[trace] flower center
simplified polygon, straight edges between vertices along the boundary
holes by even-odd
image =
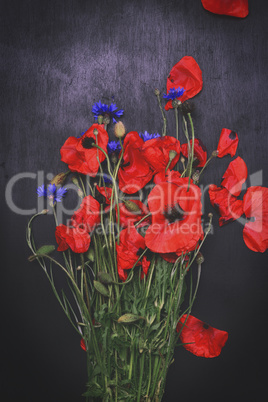
[[[235,140],[236,138],[236,133],[233,131],[231,131],[229,135],[229,137],[231,140]]]
[[[95,140],[93,138],[89,137],[86,137],[82,139],[82,144],[83,148],[87,149],[91,149],[95,143]]]
[[[181,220],[185,219],[185,211],[178,205],[180,204],[176,204],[175,206],[169,207],[168,208],[164,213],[165,218],[170,222],[168,223],[173,223],[177,221],[181,221]]]

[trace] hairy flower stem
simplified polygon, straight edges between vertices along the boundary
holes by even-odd
[[[165,115],[162,105],[160,95],[160,93],[158,93],[156,94],[157,98],[159,107],[162,115],[163,121],[162,136],[165,136],[166,134],[166,128],[167,124]]]
[[[192,173],[192,169],[194,158],[194,144],[195,138],[193,122],[190,113],[187,114],[190,122],[192,138],[191,153],[192,154],[188,155],[189,159],[189,175],[188,190],[189,190],[191,178]]]
[[[178,107],[174,107],[175,118],[176,126],[176,138],[178,141],[179,135],[179,128],[178,113]]]

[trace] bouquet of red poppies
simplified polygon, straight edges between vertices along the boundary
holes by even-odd
[[[108,105],[98,102],[91,108],[96,122],[83,134],[67,138],[61,149],[61,160],[68,165],[68,170],[55,176],[48,186],[43,185],[37,189],[38,196],[48,200],[48,208],[33,216],[27,227],[27,241],[32,252],[30,261],[37,260],[43,269],[62,308],[78,334],[87,357],[88,380],[84,394],[88,401],[96,399],[107,401],[160,401],[163,395],[167,371],[173,359],[174,348],[178,343],[197,356],[212,358],[219,355],[228,338],[227,332],[216,329],[191,315],[191,310],[196,296],[204,258],[200,250],[212,226],[212,213],[204,217],[202,208],[203,196],[199,185],[207,167],[211,161],[229,154],[232,158],[219,186],[212,184],[209,188],[210,201],[219,215],[220,226],[240,218],[245,220],[243,234],[246,245],[254,251],[264,252],[268,245],[268,189],[260,186],[249,187],[242,199],[241,190],[247,176],[247,167],[242,158],[237,156],[238,136],[236,132],[225,128],[221,132],[217,149],[209,155],[201,139],[196,137],[192,116],[193,104],[188,100],[200,92],[203,84],[201,70],[193,57],[185,56],[172,68],[167,80],[167,93],[163,95],[156,89],[155,94],[163,119],[161,133],[139,133],[135,131],[126,132],[124,124],[118,120],[124,113],[113,104]],[[32,228],[34,218],[53,210],[56,226],[55,233],[57,252],[54,245],[35,246]],[[81,203],[65,223],[58,222],[57,209],[70,186],[75,186]],[[71,292],[57,290],[53,277],[53,270],[58,268],[65,274]],[[176,133],[167,133],[166,118],[169,113],[175,116]],[[116,140],[109,140],[108,130],[112,127]]]

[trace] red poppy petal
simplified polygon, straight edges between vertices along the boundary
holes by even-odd
[[[182,342],[185,349],[189,351],[195,355],[200,357],[213,358],[219,356],[228,338],[228,333],[225,331],[219,330],[208,325],[207,324],[191,315],[189,315],[186,323],[187,314],[184,314],[177,326],[177,331],[180,332],[180,339]]]
[[[194,142],[194,156],[196,159],[196,161],[194,161],[194,166],[197,167],[203,167],[205,164],[207,160],[207,150],[206,148],[200,139],[196,138]],[[181,151],[184,157],[188,158],[188,144],[186,143],[181,145]],[[192,140],[190,140],[190,144],[192,145]]]
[[[79,209],[75,211],[72,217],[73,222],[71,223],[75,226],[83,224],[87,227],[87,231],[90,232],[94,229],[96,225],[100,223],[100,205],[98,201],[94,199],[91,195],[87,195],[89,196],[84,197]]]
[[[219,221],[219,225],[222,226],[227,223],[235,220],[241,217],[243,213],[243,201],[238,199],[231,194],[226,188],[221,187],[217,187],[217,186],[213,184],[209,186],[209,195],[211,204],[217,211],[220,215]]]
[[[201,0],[202,2],[203,7],[207,10],[213,13],[237,17],[241,18],[245,18],[248,14],[248,0]]]
[[[235,154],[237,150],[238,142],[239,141],[237,133],[231,130],[224,128],[223,128],[221,132],[221,133],[217,149],[218,153],[217,155],[220,159],[221,158],[226,155],[229,154],[233,157]]]
[[[189,56],[184,56],[179,62],[175,64],[171,70],[167,80],[167,94],[171,88],[175,88],[182,87],[186,90],[180,99],[182,103],[183,102],[188,99],[193,97],[201,91],[203,85],[202,76],[202,72],[199,66],[193,57]],[[172,102],[169,100],[168,104],[172,106]],[[170,106],[167,107],[170,108]]]
[[[247,176],[248,172],[247,167],[244,161],[241,157],[238,157],[232,161],[229,165],[226,171],[223,176],[223,181],[222,179],[221,185],[227,189],[232,195],[237,196],[241,193],[243,183],[246,181]]]
[[[263,187],[259,186],[251,186],[247,191],[243,199],[243,209],[245,214],[247,218],[253,218],[254,220],[246,223],[243,232],[243,237],[247,247],[256,252],[265,252],[268,247],[268,188]]]
[[[65,251],[69,247],[73,252],[78,253],[83,253],[87,251],[89,247],[91,239],[89,235],[83,227],[78,227],[72,228],[62,224],[58,226],[57,225],[55,234],[56,240],[59,246],[57,251]]]
[[[81,349],[82,348],[85,352],[87,350],[86,347],[84,339],[82,338],[80,342]]]

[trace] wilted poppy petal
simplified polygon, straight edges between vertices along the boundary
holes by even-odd
[[[248,14],[248,0],[201,0],[204,8],[209,11],[213,13],[237,17],[241,18],[245,18]]]
[[[180,97],[181,103],[193,97],[201,91],[203,85],[202,76],[202,72],[199,66],[193,57],[189,56],[184,56],[179,62],[175,64],[171,70],[167,80],[167,94],[171,88],[176,88],[181,87],[185,89],[184,94]],[[171,100],[166,104],[165,109],[168,110],[172,107],[172,102]]]
[[[231,194],[226,188],[222,187],[218,187],[213,184],[209,186],[209,193],[210,201],[212,205],[217,211],[220,215],[219,221],[219,225],[222,226],[227,223],[235,220],[241,217],[243,213],[243,201],[238,199]]]
[[[223,128],[221,132],[221,133],[217,149],[218,153],[217,155],[220,159],[221,158],[226,155],[229,154],[233,157],[235,154],[237,149],[238,143],[238,137],[237,133],[231,130],[224,128]]]
[[[263,187],[259,186],[251,186],[247,191],[244,197],[243,202],[243,209],[245,214],[247,218],[253,218],[254,220],[246,223],[243,232],[243,237],[246,244],[251,250],[258,252],[264,252],[268,247],[268,188]]]
[[[248,172],[247,167],[244,161],[241,157],[238,157],[232,161],[229,165],[226,171],[223,176],[223,181],[222,179],[221,185],[227,189],[232,195],[237,196],[241,193],[243,183],[246,181]]]
[[[195,166],[193,167],[203,167],[205,164],[207,160],[207,150],[206,148],[200,139],[196,138],[194,141],[194,157],[195,157],[193,165]],[[186,143],[181,145],[181,153],[182,153],[184,157],[188,158],[188,144]],[[190,144],[192,145],[192,140],[190,140]]]
[[[184,348],[192,353],[197,356],[202,357],[211,358],[219,356],[228,338],[228,333],[225,331],[219,330],[212,327],[200,320],[191,315],[189,315],[186,323],[187,314],[184,314],[177,326],[177,331],[180,332],[180,340],[182,341]]]

